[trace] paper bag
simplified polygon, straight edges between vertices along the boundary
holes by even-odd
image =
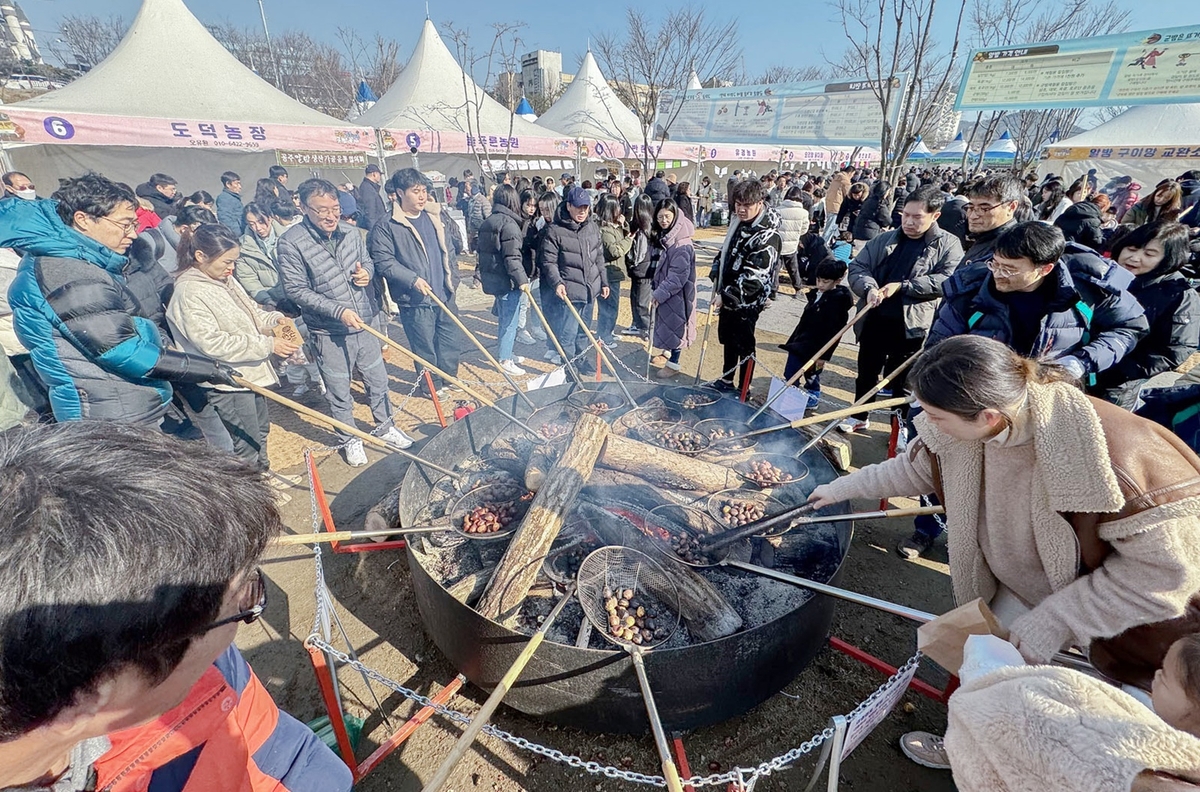
[[[287,317],[278,322],[273,329],[273,333],[276,338],[282,339],[298,345],[303,345],[303,340],[298,331],[293,321]]]
[[[918,651],[952,673],[957,674],[963,662],[963,651],[968,635],[993,635],[1005,640],[1009,637],[1008,630],[1002,626],[982,599],[975,599],[921,626],[918,630]]]

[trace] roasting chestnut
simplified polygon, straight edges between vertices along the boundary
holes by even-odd
[[[739,527],[764,518],[765,510],[761,503],[749,500],[731,499],[721,502],[721,520],[731,527]]]
[[[754,460],[749,463],[748,470],[742,474],[745,478],[761,487],[767,487],[779,484],[789,483],[795,480],[793,476],[767,461],[763,460]]]

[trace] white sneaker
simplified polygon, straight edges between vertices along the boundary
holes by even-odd
[[[507,373],[514,376],[521,376],[526,374],[526,371],[518,366],[511,360],[500,361],[500,367]]]
[[[521,330],[516,337],[516,342],[523,345],[535,345],[537,342],[533,335],[527,330]]]
[[[365,452],[362,440],[356,438],[351,440],[343,447],[342,451],[345,462],[352,467],[360,467],[368,464],[368,459]]]
[[[839,431],[846,433],[855,433],[868,431],[870,428],[870,423],[868,419],[849,418],[842,421],[838,426]]]
[[[414,444],[415,440],[396,427],[392,426],[386,433],[381,436],[381,439],[391,445],[402,450],[410,447]]]

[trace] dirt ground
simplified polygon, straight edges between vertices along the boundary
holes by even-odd
[[[434,695],[457,674],[427,637],[415,606],[404,550],[339,555],[323,553],[325,575],[340,621],[360,658],[373,669],[424,695]],[[738,719],[682,735],[692,771],[696,775],[754,765],[784,753],[823,729],[832,715],[847,713],[884,681],[883,675],[827,647],[784,691]],[[282,708],[306,722],[325,713],[303,643],[313,628],[315,567],[310,548],[272,551],[265,564],[271,602],[262,621],[242,628],[237,643]],[[944,543],[917,564],[899,559],[894,546],[911,532],[910,520],[858,523],[843,582],[847,588],[924,610],[942,613],[952,606]],[[945,725],[945,707],[910,691],[902,703],[842,766],[843,786],[866,791],[953,790],[949,772],[927,770],[908,761],[896,746],[900,735],[912,729],[941,730]],[[508,792],[515,790],[633,790],[637,786],[579,772],[484,736],[458,767],[445,789]],[[502,708],[492,722],[511,733],[587,759],[653,774],[659,773],[652,738],[595,734],[551,726]],[[402,459],[369,451],[370,467],[349,469],[335,452],[317,450],[318,468],[339,530],[360,528],[366,510],[397,484],[406,467]],[[420,790],[453,745],[461,728],[435,716],[356,787],[364,792]],[[896,617],[839,602],[831,634],[897,665],[915,652],[915,626]],[[348,667],[340,672],[344,710],[366,721],[356,754],[361,762],[418,708],[399,695],[376,684],[373,697],[361,677]],[[272,404],[271,455],[275,472],[301,476],[304,449],[320,449],[334,438],[322,428]],[[786,338],[803,301],[792,300],[788,287],[760,324],[755,393],[765,393],[770,371],[783,372],[784,355],[776,346]],[[422,440],[439,429],[429,399],[407,397],[416,383],[413,369],[396,352],[387,352],[398,424]],[[850,340],[843,342],[825,376],[825,396],[844,405],[852,400],[855,349]],[[488,297],[464,287],[458,299],[470,326],[490,348],[495,344],[496,328]],[[291,500],[282,506],[290,531],[311,532],[313,515],[307,486],[302,484],[286,490]],[[886,449],[886,427],[877,421],[869,432],[851,437],[855,467],[881,459]],[[804,790],[813,771],[811,758],[763,780],[755,788],[762,791]],[[497,376],[473,349],[465,358],[463,379],[487,382],[495,393],[504,393]],[[710,252],[699,252],[701,334],[707,307],[707,269],[721,235],[711,231],[700,236]],[[622,338],[617,355],[633,370],[645,371],[645,349],[638,343]],[[486,696],[468,685],[450,705],[472,714]],[[714,335],[702,375],[706,380],[718,375],[720,353]],[[548,371],[540,347],[517,347],[534,359],[523,365],[532,373]],[[917,676],[941,688],[947,680],[943,670],[926,663]],[[683,370],[695,373],[699,358],[699,344],[683,353]],[[362,391],[356,390],[361,425],[370,424]],[[313,391],[301,400],[324,412],[324,399]],[[624,297],[618,327],[628,325],[629,309]],[[390,335],[403,342],[403,331],[393,322]]]

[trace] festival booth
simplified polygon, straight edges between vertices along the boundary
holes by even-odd
[[[1165,178],[1175,178],[1187,170],[1200,169],[1200,104],[1151,104],[1135,106],[1109,121],[1084,132],[1049,145],[1039,166],[1039,176],[1054,172],[1068,184],[1095,168],[1101,184],[1117,176],[1127,175],[1143,185],[1153,185]]]
[[[93,170],[135,186],[157,171],[179,179],[181,191],[220,191],[219,175],[228,169],[241,173],[247,191],[277,163],[323,172],[339,181],[360,178],[368,153],[376,150],[374,131],[344,122],[306,107],[266,83],[232,56],[185,7],[182,0],[145,0],[129,32],[108,58],[66,87],[5,107],[3,146],[14,167],[28,174],[46,194],[60,178]]]
[[[977,153],[969,149],[962,133],[963,132],[959,132],[952,142],[944,149],[933,156],[934,161],[949,162],[954,161],[961,162],[965,152],[969,161],[977,158]]]
[[[424,171],[435,170],[452,177],[469,168],[476,173],[514,171],[546,176],[575,171],[576,149],[575,139],[530,122],[501,105],[467,76],[430,21],[426,19],[411,57],[399,77],[374,106],[359,118],[359,122],[379,129],[389,171],[415,166]]]
[[[908,156],[908,161],[919,162],[923,162],[933,158],[933,154],[920,136],[918,136],[916,144]]]
[[[1002,135],[985,149],[983,153],[983,162],[987,164],[994,164],[1012,166],[1017,154],[1017,147],[1009,132],[1005,131]]]

